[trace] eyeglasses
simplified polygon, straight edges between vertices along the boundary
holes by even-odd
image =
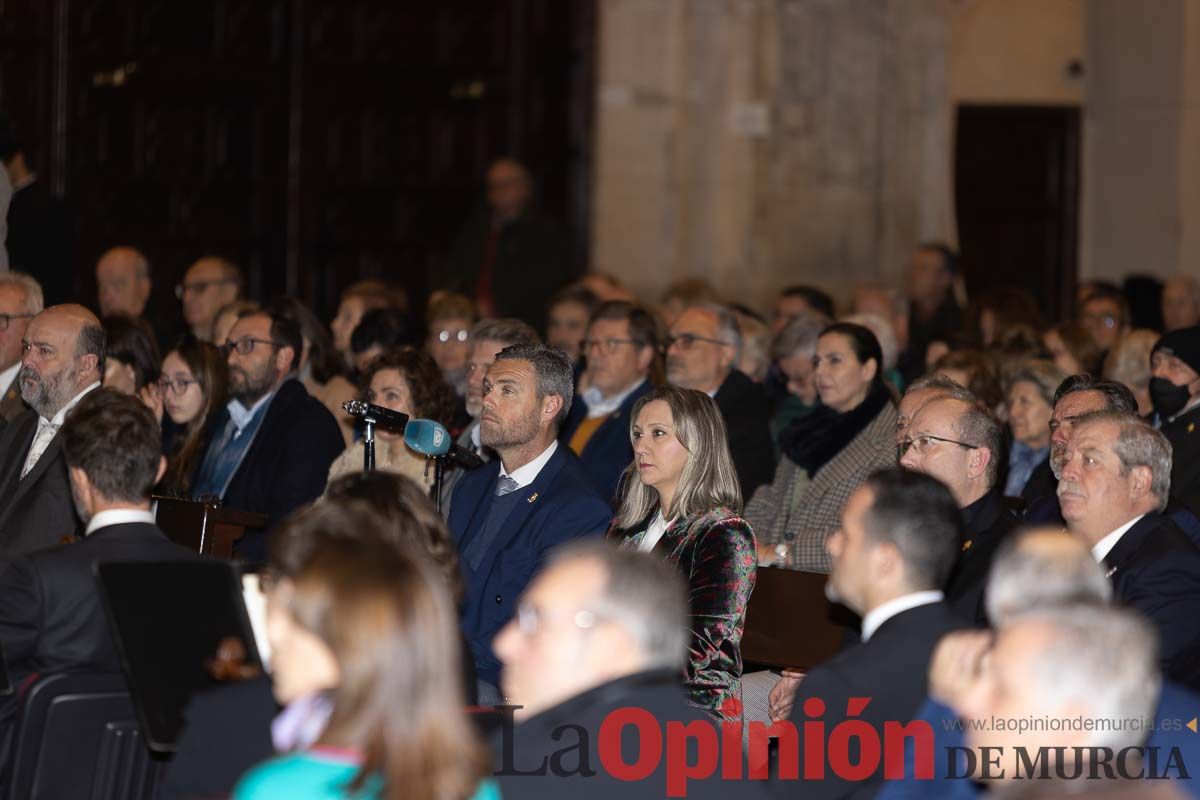
[[[525,637],[532,637],[538,634],[543,628],[546,618],[545,613],[536,607],[527,603],[521,603],[517,607],[515,617],[518,629]],[[592,630],[600,619],[596,614],[587,610],[579,610],[570,617],[571,624],[582,630]]]
[[[33,317],[33,314],[0,314],[0,332],[8,329],[10,325],[10,321],[14,319],[28,319]]]
[[[1108,328],[1113,328],[1117,323],[1117,317],[1111,314],[1093,313],[1081,314],[1080,320],[1087,324],[1092,324],[1099,323]]]
[[[201,293],[205,292],[209,287],[218,285],[235,283],[236,281],[227,278],[221,279],[201,281],[180,284],[175,287],[175,294],[177,298],[182,300],[185,294],[190,292]]]
[[[936,442],[952,444],[968,449],[977,449],[978,446],[960,441],[928,434],[924,434],[914,438],[906,438],[899,444],[899,452],[902,457],[910,449],[914,449],[918,455],[926,455]]]
[[[177,396],[183,395],[187,390],[190,385],[199,384],[199,380],[178,378],[173,380],[162,376],[157,383],[164,392],[169,392]]]
[[[668,350],[673,346],[678,344],[681,350],[688,351],[694,346],[696,342],[704,342],[720,346],[732,346],[730,343],[720,340],[688,333],[684,333],[677,336],[671,335],[667,336],[664,342],[664,351]]]
[[[582,343],[585,354],[595,349],[605,354],[610,355],[615,352],[618,346],[623,345],[630,345],[639,346],[643,343],[630,339],[607,338],[600,340],[584,340]]]
[[[283,347],[280,343],[274,341],[249,337],[244,337],[235,341],[228,341],[220,347],[221,353],[226,358],[232,351],[236,350],[239,355],[248,355],[253,351],[256,344],[261,344],[276,348]]]
[[[462,343],[468,342],[469,336],[469,330],[462,329],[457,331],[445,330],[439,331],[436,335],[437,342],[446,343],[453,340]]]

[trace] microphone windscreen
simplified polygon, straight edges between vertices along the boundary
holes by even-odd
[[[405,442],[408,447],[416,452],[429,456],[441,456],[449,452],[452,442],[449,434],[445,427],[435,421],[424,419],[409,420],[405,428]]]

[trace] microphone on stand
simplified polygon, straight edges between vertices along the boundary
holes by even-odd
[[[352,416],[382,427],[399,431],[404,431],[409,419],[407,414],[359,400],[350,400],[343,403],[344,410]]]
[[[433,420],[421,419],[410,420],[405,429],[405,443],[412,450],[430,457],[445,457],[464,469],[471,470],[483,465],[483,460],[476,454],[455,444],[445,427]]]

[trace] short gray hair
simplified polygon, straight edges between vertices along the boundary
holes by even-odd
[[[741,359],[743,345],[741,330],[735,312],[726,306],[714,303],[699,303],[689,307],[688,310],[700,310],[713,315],[716,319],[718,331],[717,338],[734,348],[734,363]]]
[[[1055,392],[1067,375],[1052,362],[1044,359],[1030,359],[1021,362],[1010,372],[1005,381],[1005,394],[1007,395],[1017,383],[1026,382],[1033,384],[1046,404],[1053,409]]]
[[[513,318],[502,318],[494,319],[490,318],[482,320],[474,325],[469,334],[470,341],[493,341],[507,345],[539,343],[541,341],[536,331],[529,325],[521,320]]]
[[[1075,430],[1088,423],[1112,423],[1118,425],[1118,436],[1112,448],[1120,461],[1120,475],[1127,475],[1134,467],[1147,467],[1152,475],[1150,491],[1159,501],[1158,512],[1166,508],[1170,491],[1172,463],[1172,448],[1165,436],[1136,415],[1106,410],[1089,413],[1081,416],[1075,423]]]
[[[995,629],[1001,628],[1017,615],[1042,607],[1078,603],[1109,604],[1112,596],[1112,586],[1088,548],[1077,539],[1064,532],[1045,529],[1031,529],[1009,538],[1000,545],[991,566],[985,590],[985,604],[989,621]]]
[[[647,660],[646,668],[667,668],[681,671],[687,660],[689,640],[689,608],[686,588],[682,579],[664,560],[648,553],[620,549],[612,543],[602,539],[576,540],[554,550],[550,557],[549,568],[580,560],[595,563],[605,571],[605,586],[589,609],[599,617],[615,622],[625,628],[640,647]]]
[[[934,398],[933,402],[951,398],[967,406],[955,421],[955,428],[961,440],[977,448],[988,449],[990,456],[985,476],[989,489],[997,484],[1002,467],[1007,465],[1007,452],[1006,439],[1003,425],[989,408],[977,399],[973,401],[964,401],[957,397],[950,398],[944,396]]]
[[[537,376],[537,395],[539,399],[555,394],[562,398],[562,405],[555,419],[555,429],[560,429],[565,421],[573,401],[574,383],[573,365],[569,357],[559,349],[539,343],[520,343],[507,346],[496,355],[496,362],[503,360],[526,360],[532,365]]]
[[[939,373],[930,373],[914,380],[905,391],[904,395],[921,391],[927,391],[936,392],[939,398],[943,396],[959,400],[963,402],[974,404],[980,402],[974,393],[954,380]]]
[[[810,354],[814,351],[820,334],[829,324],[827,319],[822,315],[810,312],[800,312],[792,317],[782,330],[776,335],[771,344],[771,357],[776,360],[787,358],[798,352]]]
[[[1051,635],[1046,637],[1035,658],[1029,660],[1033,674],[1023,688],[1049,716],[1054,710],[1083,706],[1092,720],[1108,722],[1095,725],[1089,746],[1119,749],[1142,744],[1149,733],[1161,686],[1157,635],[1149,623],[1136,613],[1128,609],[1090,604],[1071,604],[1032,610],[1014,619],[1010,628],[1027,624],[1049,627]]]
[[[9,286],[22,290],[23,296],[22,305],[23,313],[34,315],[41,313],[44,309],[44,299],[43,290],[39,282],[29,274],[17,271],[0,273],[0,287]]]

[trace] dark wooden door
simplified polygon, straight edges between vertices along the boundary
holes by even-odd
[[[1043,312],[1057,318],[1070,311],[1077,269],[1078,202],[1080,115],[1077,107],[960,106],[957,114],[955,176],[957,224],[968,289],[974,296],[993,288],[1010,286],[1024,288],[1041,304]]]

